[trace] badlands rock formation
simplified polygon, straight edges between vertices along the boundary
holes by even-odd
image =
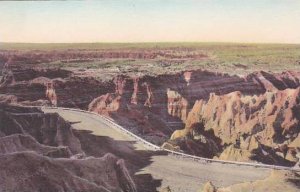
[[[154,76],[133,77],[125,76],[119,76],[114,79],[115,91],[101,96],[93,100],[89,106],[89,110],[102,114],[109,115],[118,120],[122,124],[125,117],[127,122],[126,127],[137,127],[143,130],[135,130],[142,135],[149,133],[156,136],[169,136],[173,129],[181,126],[186,120],[188,114],[196,100],[200,98],[207,99],[212,91],[219,94],[223,94],[238,90],[246,94],[262,93],[266,90],[262,85],[251,79],[249,80],[240,77],[198,70],[200,71],[186,72]]]
[[[271,74],[264,72],[254,73],[243,78],[221,74],[217,74],[204,71],[196,71],[192,72],[185,72],[174,75],[163,75],[155,77],[148,77],[134,78],[123,76],[116,77],[114,81],[116,89],[114,93],[109,93],[96,98],[89,106],[89,110],[113,117],[126,127],[136,127],[143,130],[132,130],[154,143],[159,144],[163,139],[158,139],[161,135],[165,137],[169,135],[169,131],[185,123],[185,129],[174,132],[171,137],[171,142],[162,146],[170,149],[182,151],[201,156],[219,158],[225,160],[248,161],[257,161],[266,163],[291,165],[297,161],[296,154],[296,147],[289,144],[299,141],[298,118],[297,112],[299,101],[299,84],[298,73],[286,72],[279,74]],[[151,134],[151,138],[146,136]]]
[[[82,78],[73,76],[71,71],[64,70],[57,68],[34,68],[30,65],[26,66],[23,59],[21,64],[15,59],[10,59],[5,64],[3,71],[3,76],[0,82],[0,102],[11,103],[17,102],[26,105],[45,105],[73,107],[85,109],[92,100],[99,95],[111,90],[112,84],[109,82],[104,83],[93,78]]]
[[[220,96],[212,93],[208,100],[200,100],[196,101],[186,121],[185,129],[174,132],[171,138],[174,139],[190,134],[194,134],[195,130],[199,132],[213,131],[214,135],[221,140],[221,143],[225,148],[219,158],[225,160],[241,160],[239,161],[251,160],[268,161],[265,163],[278,163],[279,159],[296,162],[295,145],[292,144],[299,142],[299,107],[299,88],[295,89],[290,89],[270,91],[263,94],[250,96],[244,95],[240,92],[234,92]]]
[[[29,53],[19,55],[18,53],[8,53],[2,57],[3,69],[3,75],[0,86],[0,103],[18,103],[24,105],[46,105],[79,108],[92,111],[109,116],[134,133],[156,144],[172,149],[196,155],[227,160],[254,161],[291,165],[297,161],[296,152],[299,145],[298,113],[299,73],[288,71],[276,74],[262,71],[249,74],[245,76],[231,76],[227,74],[211,72],[202,70],[187,71],[153,76],[148,75],[132,76],[122,74],[115,76],[111,80],[103,81],[84,71],[80,77],[72,71],[53,67],[34,67],[36,64],[64,59],[69,61],[82,55],[83,59],[114,56],[120,58],[143,57],[148,58],[147,53],[106,53],[82,52],[79,56],[69,50],[68,54],[42,52],[36,55]],[[168,143],[164,143],[169,139]]]
[[[123,160],[118,158],[112,154],[107,154],[102,157],[90,157],[86,155],[82,148],[80,141],[74,133],[69,123],[65,121],[55,113],[46,114],[34,108],[25,108],[5,105],[1,105],[0,114],[0,191],[31,191],[97,191],[110,192],[123,191],[132,192],[136,191],[136,187],[128,172]]]

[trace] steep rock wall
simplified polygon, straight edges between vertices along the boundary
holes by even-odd
[[[166,136],[171,134],[172,130],[180,128],[182,123],[186,123],[188,115],[194,105],[196,100],[202,100],[204,102],[210,99],[212,93],[216,95],[221,95],[233,92],[238,91],[242,94],[251,96],[265,93],[266,90],[275,90],[284,89],[287,87],[295,87],[299,85],[298,73],[287,72],[280,74],[271,74],[263,72],[254,73],[244,77],[232,76],[224,74],[198,70],[199,71],[190,71],[173,74],[169,74],[154,76],[131,77],[123,75],[117,77],[113,80],[115,91],[111,93],[107,93],[96,98],[90,103],[88,109],[97,113],[111,116],[126,127],[137,127],[132,129],[144,135],[148,133],[158,135],[162,134]],[[285,86],[279,86],[280,82]]]
[[[270,145],[283,142],[286,137],[293,139],[297,135],[299,131],[297,128],[299,121],[299,116],[297,113],[299,106],[299,88],[297,89],[287,89],[282,91],[268,92],[264,94],[256,96],[245,96],[238,92],[234,92],[220,96],[211,93],[209,100],[207,101],[201,100],[197,101],[189,115],[186,125],[187,130],[193,123],[204,122],[204,123],[206,129],[213,129],[215,134],[222,139],[223,143],[234,143],[238,138],[244,134],[249,135],[257,135],[264,139],[263,143],[267,143]]]
[[[184,121],[189,110],[197,99],[207,99],[210,93],[214,92],[218,94],[223,94],[238,90],[246,94],[257,94],[262,93],[266,90],[262,85],[249,79],[249,80],[235,76],[230,76],[225,74],[221,74],[204,71],[194,71],[192,72],[185,72],[169,75],[149,76],[145,76],[138,78],[137,77],[133,78],[126,76],[119,76],[114,79],[115,88],[115,92],[109,94],[114,96],[120,105],[119,107],[113,109],[113,110],[126,109],[127,105],[133,104],[147,107],[151,109],[151,111],[155,112],[167,119],[167,114],[178,118]],[[89,110],[97,110],[97,106],[96,103],[106,100],[109,100],[105,103],[111,103],[114,98],[106,96],[107,97],[99,96],[90,106]]]
[[[268,163],[280,162],[282,163],[286,160],[296,162],[296,149],[300,147],[298,143],[300,134],[299,125],[299,115],[300,89],[290,89],[270,91],[260,95],[244,95],[238,91],[223,95],[211,94],[208,100],[197,100],[187,118],[184,130],[177,130],[172,134],[171,139],[181,138],[193,133],[194,129],[203,129],[203,131],[212,131],[215,136],[221,140],[221,146],[223,146],[223,150],[219,157],[224,160],[238,160],[243,161],[246,159],[250,160],[265,161]],[[252,152],[259,156],[254,157]]]
[[[18,134],[26,135],[30,136],[40,144],[48,146],[59,147],[67,146],[72,155],[83,153],[80,142],[74,135],[69,123],[65,121],[59,116],[55,113],[51,114],[44,114],[43,112],[34,110],[7,106],[3,106],[4,109],[0,111],[0,134],[3,136],[8,136]],[[13,138],[10,140],[14,142],[18,142],[23,138]],[[30,142],[30,138],[24,138],[23,140]],[[14,145],[18,148],[18,144]],[[31,146],[35,144],[29,145]]]
[[[57,113],[44,113],[36,108],[27,108],[0,104],[0,191],[22,191],[26,190],[33,191],[82,191],[113,192],[120,191],[137,192],[136,186],[123,160],[110,153],[106,153],[103,157],[97,157],[86,156],[81,147],[81,141],[77,138],[80,133],[74,134],[69,122],[64,121]]]
[[[10,59],[5,64],[3,72],[3,76],[0,82],[0,94],[4,95],[1,100],[9,100],[9,95],[13,95],[15,99],[10,101],[21,103],[25,105],[47,105],[71,107],[87,109],[88,104],[96,97],[102,94],[104,94],[113,90],[113,86],[112,82],[105,82],[99,81],[93,78],[82,78],[73,76],[71,71],[64,70],[57,68],[34,68],[29,63],[27,67],[22,59],[21,61]]]

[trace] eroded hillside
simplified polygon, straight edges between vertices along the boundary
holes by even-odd
[[[0,89],[0,102],[5,103],[17,103],[23,105],[40,105],[79,108],[96,112],[100,114],[110,116],[127,129],[153,143],[174,150],[205,157],[241,161],[255,161],[265,163],[292,166],[298,161],[297,155],[299,146],[299,116],[298,116],[300,73],[296,71],[271,72],[261,71],[254,71],[260,67],[253,68],[246,74],[236,75],[218,72],[209,67],[212,71],[204,70],[202,65],[188,67],[178,61],[191,62],[202,62],[203,60],[217,62],[221,57],[219,48],[210,47],[200,48],[196,46],[188,49],[181,47],[150,48],[90,49],[48,50],[30,51],[10,50],[1,52],[2,74]],[[258,46],[239,46],[247,54],[256,50],[261,54],[267,54]],[[274,46],[269,49],[279,51],[281,46]],[[234,45],[223,46],[231,50],[235,50]],[[242,65],[234,65],[232,69],[239,70]],[[111,65],[112,60],[123,64],[121,68],[118,63]],[[297,47],[289,48],[296,55]],[[142,72],[143,66],[152,66],[154,69],[146,68]],[[158,63],[169,63],[165,65],[155,65]],[[176,66],[185,66],[176,70]],[[108,65],[101,66],[109,60]],[[126,63],[128,59],[132,61]]]
[[[108,153],[101,157],[92,157],[84,152],[81,142],[73,131],[69,122],[67,122],[56,113],[45,113],[35,108],[24,108],[15,106],[1,105],[0,116],[0,176],[0,191],[104,191],[136,191],[136,186],[129,174],[123,160],[116,157],[115,155]]]
[[[181,161],[171,161],[167,157],[155,156],[148,151],[134,150],[132,142],[115,140],[109,137],[91,135],[88,128],[89,124],[82,124],[84,131],[72,129],[72,125],[80,122],[68,122],[56,113],[44,113],[38,109],[17,107],[16,105],[53,106],[76,108],[92,111],[113,118],[116,122],[135,134],[157,145],[169,149],[203,157],[223,160],[253,162],[289,166],[299,166],[300,130],[299,117],[300,72],[298,72],[300,52],[298,46],[226,44],[218,45],[151,45],[136,47],[129,45],[90,48],[85,45],[80,49],[72,47],[47,49],[38,47],[32,49],[12,47],[6,50],[0,50],[0,69],[2,73],[0,84],[0,175],[1,190],[16,191],[26,188],[35,191],[154,191],[167,183],[166,191],[180,191],[181,184],[164,178],[170,177],[161,165],[167,162],[173,171],[172,163]],[[204,186],[203,191],[235,191],[255,189],[255,191],[265,191],[264,185],[297,191],[299,180],[298,173],[279,171],[262,180],[237,184],[236,177],[229,178],[224,187],[214,186],[214,181]],[[218,185],[223,182],[214,171],[211,175],[200,172],[210,178],[219,178]],[[146,169],[153,175],[139,173]],[[185,162],[185,168],[193,165],[189,162]],[[16,174],[15,170],[22,170],[21,174]],[[198,186],[196,181],[192,187]],[[200,183],[209,181],[205,179]]]

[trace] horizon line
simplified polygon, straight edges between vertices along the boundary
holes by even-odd
[[[218,44],[216,43],[225,44],[275,44],[294,45],[300,45],[300,42],[298,43],[277,42],[246,42],[226,41],[138,41],[118,42],[110,41],[86,42],[23,42],[5,41],[0,41],[0,44],[37,44],[35,45],[42,44],[87,44],[157,44],[166,43],[170,44],[183,43],[196,43],[194,44],[201,43],[213,43]]]

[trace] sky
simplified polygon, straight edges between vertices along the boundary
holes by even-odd
[[[101,0],[97,1],[66,1],[20,2],[0,2],[0,42],[17,42],[50,43],[101,42],[230,42],[273,43],[300,43],[300,0]]]

